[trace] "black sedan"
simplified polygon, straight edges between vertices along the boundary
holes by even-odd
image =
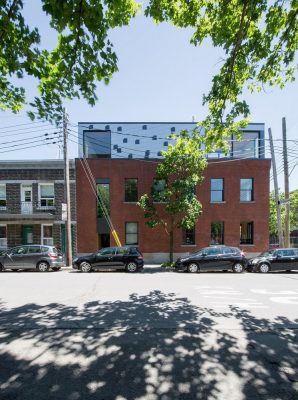
[[[298,270],[298,248],[280,248],[278,249],[274,249],[263,252],[259,256],[249,260],[247,267],[248,272],[255,272],[266,273],[272,271],[283,271]]]
[[[76,258],[73,261],[73,268],[82,272],[91,272],[92,270],[103,269],[124,269],[128,272],[135,272],[143,268],[144,262],[142,253],[135,247],[125,246],[127,247],[109,247],[101,249],[94,253]]]
[[[247,261],[243,252],[238,248],[221,245],[222,246],[215,246],[204,248],[196,252],[184,257],[180,258],[176,261],[175,268],[178,271],[187,271],[193,273],[201,271],[212,271],[231,270],[236,273],[240,273],[244,271],[246,266]]]

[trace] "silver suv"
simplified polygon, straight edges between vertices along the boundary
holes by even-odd
[[[57,248],[53,246],[41,245],[22,245],[7,250],[0,255],[0,271],[7,270],[36,269],[41,272],[45,272],[51,269],[56,271],[65,265],[63,254],[57,250]]]

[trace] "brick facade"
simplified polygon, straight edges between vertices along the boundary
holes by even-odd
[[[62,212],[62,204],[65,198],[64,191],[64,165],[62,160],[52,160],[37,161],[4,161],[0,162],[0,184],[5,184],[6,190],[6,207],[0,207],[0,225],[6,226],[7,242],[7,247],[23,244],[23,239],[22,230],[29,225],[33,243],[41,243],[42,225],[53,225],[52,231],[53,241],[54,245],[62,246],[62,226],[65,222],[61,220]],[[41,207],[39,200],[39,185],[42,183],[54,183],[54,195],[55,203],[54,207]],[[71,215],[72,223],[74,227],[73,232],[73,246],[76,250],[76,216],[75,193],[75,178],[74,163],[70,161]],[[23,184],[28,185],[32,188],[32,210],[26,213],[22,212],[21,189]]]
[[[176,230],[174,237],[174,251],[175,255],[191,252],[199,248],[210,245],[211,222],[219,221],[224,222],[224,244],[240,247],[248,253],[256,253],[268,248],[269,228],[269,182],[270,160],[266,159],[229,159],[231,160],[209,161],[205,174],[204,182],[197,189],[197,195],[203,206],[203,212],[196,225],[195,232],[196,241],[194,245],[182,245],[182,230]],[[147,255],[147,259],[154,260],[154,254],[164,255],[168,253],[169,244],[168,237],[161,226],[150,230],[146,225],[142,210],[134,203],[124,203],[124,184],[125,178],[138,178],[138,197],[150,191],[157,163],[153,161],[120,159],[87,159],[95,180],[110,178],[110,195],[111,219],[123,245],[125,241],[125,222],[138,222],[138,241],[141,251]],[[78,232],[77,236],[78,253],[86,253],[95,251],[99,247],[96,207],[97,201],[79,160],[76,160],[76,181],[78,189],[77,194],[77,220]],[[210,179],[224,178],[224,201],[220,203],[210,203]],[[253,189],[254,197],[252,202],[240,203],[240,181],[244,178],[252,178],[254,185]],[[240,245],[240,222],[252,222],[254,231],[253,245]],[[116,244],[111,237],[111,245]]]

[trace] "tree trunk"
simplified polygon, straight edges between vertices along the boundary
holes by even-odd
[[[170,261],[172,264],[173,260],[173,239],[174,233],[172,228],[171,231],[169,233],[169,243],[170,247],[169,248],[169,253]]]

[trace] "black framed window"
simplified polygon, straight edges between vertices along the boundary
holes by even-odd
[[[215,245],[220,244],[224,244],[224,222],[220,221],[214,221],[216,222],[211,222],[211,244]]]
[[[138,223],[136,222],[126,222],[125,225],[125,244],[128,245],[138,245]]]
[[[98,183],[97,186],[97,196],[98,194],[97,201],[97,217],[100,218],[104,218],[106,213],[110,214],[110,184],[108,183]]]
[[[195,228],[191,228],[193,229],[183,229],[182,232],[182,243],[185,245],[194,245],[195,243]]]
[[[163,202],[165,197],[166,181],[163,179],[154,179],[153,185],[152,188],[152,195],[155,202]]]
[[[246,178],[244,179],[240,179],[240,202],[249,202],[254,200],[253,195],[253,178]]]
[[[6,207],[6,184],[0,184],[0,207]]]
[[[215,179],[211,179],[211,202],[223,202],[224,200],[224,179],[222,178],[217,178]]]
[[[138,179],[136,178],[126,178],[125,181],[125,202],[137,202],[138,200]]]
[[[245,245],[250,245],[254,243],[254,241],[253,234],[254,236],[253,222],[241,222],[240,225],[240,244]]]

